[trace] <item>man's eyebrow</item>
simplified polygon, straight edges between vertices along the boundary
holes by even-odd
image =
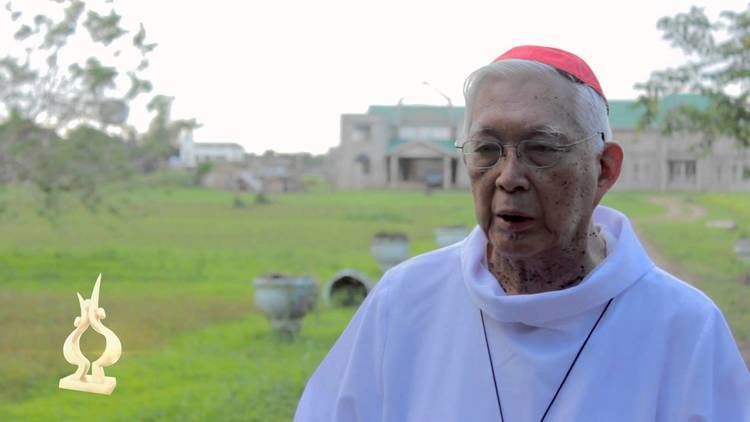
[[[498,140],[501,140],[503,136],[500,132],[495,129],[491,127],[481,127],[479,130],[472,134],[474,136],[478,135],[483,136],[490,136]]]
[[[565,131],[561,128],[553,125],[545,124],[537,125],[530,126],[524,129],[525,137],[537,135],[542,135],[555,138],[566,139]],[[472,136],[489,136],[501,141],[504,140],[504,134],[500,131],[490,126],[480,127]]]
[[[563,129],[552,125],[544,124],[542,125],[538,125],[527,128],[527,133],[530,135],[544,135],[552,137],[561,138],[565,138],[566,136]]]

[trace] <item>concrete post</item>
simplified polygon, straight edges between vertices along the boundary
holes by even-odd
[[[398,187],[398,156],[392,154],[389,161],[389,186],[393,188]]]
[[[447,155],[443,155],[443,189],[446,190],[451,188],[451,157]]]
[[[667,144],[666,146],[667,139],[661,135],[656,135],[658,139],[656,139],[658,151],[657,155],[658,159],[659,189],[659,191],[664,192],[667,190],[667,185],[669,170],[669,166],[668,161],[666,156]]]

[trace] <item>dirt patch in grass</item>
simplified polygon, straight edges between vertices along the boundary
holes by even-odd
[[[56,388],[56,379],[73,372],[76,368],[66,362],[62,353],[63,343],[74,327],[73,320],[81,312],[75,294],[39,291],[35,292],[0,292],[0,326],[4,327],[0,340],[0,402],[20,400],[28,396],[30,390],[37,388]],[[200,328],[210,324],[239,318],[254,310],[251,296],[234,299],[210,297],[200,297],[176,293],[144,296],[137,294],[130,296],[112,294],[104,299],[101,304],[108,313],[104,323],[117,334],[123,345],[122,361],[162,347],[172,336]],[[82,350],[90,361],[96,360],[104,348],[104,338],[90,328],[81,339]],[[52,379],[55,385],[47,385]]]
[[[702,207],[688,201],[683,197],[679,196],[660,196],[649,196],[648,201],[665,209],[664,213],[658,217],[654,217],[654,220],[669,221],[677,219],[696,220],[704,217],[707,211]]]

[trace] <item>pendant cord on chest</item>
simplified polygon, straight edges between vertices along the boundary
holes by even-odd
[[[568,378],[572,370],[596,328],[608,309],[614,298],[611,298],[607,303],[596,321],[590,330],[586,338],[576,354],[564,377],[558,387],[553,397],[549,403],[539,422],[544,422],[544,421]],[[480,308],[480,315],[488,358],[492,374],[494,388],[501,422],[505,422],[495,370],[492,355],[489,344],[483,313]]]

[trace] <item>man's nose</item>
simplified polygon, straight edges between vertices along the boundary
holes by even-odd
[[[498,173],[495,183],[497,188],[509,193],[517,191],[525,191],[529,189],[529,181],[526,174],[528,168],[519,157],[518,152],[515,147],[505,147],[504,153],[496,165]]]

